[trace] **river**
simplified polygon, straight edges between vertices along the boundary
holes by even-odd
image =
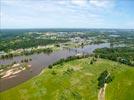
[[[10,64],[15,61],[20,62],[22,59],[27,58],[32,58],[32,61],[28,62],[31,66],[30,70],[26,70],[22,71],[19,73],[18,73],[11,77],[7,77],[2,79],[0,79],[0,91],[4,91],[8,89],[16,86],[26,81],[39,74],[44,68],[50,66],[48,65],[52,64],[62,58],[67,58],[67,57],[76,55],[78,52],[81,53],[87,54],[91,54],[95,49],[100,48],[106,47],[110,47],[110,44],[108,43],[102,43],[104,44],[99,44],[87,45],[82,48],[80,47],[81,48],[66,49],[54,52],[50,54],[46,54],[42,53],[38,54],[34,54],[29,56],[18,56],[11,59],[4,60],[0,60],[0,64]]]

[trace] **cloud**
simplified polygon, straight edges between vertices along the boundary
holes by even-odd
[[[3,12],[0,11],[0,19],[3,15]]]
[[[50,27],[55,25],[55,26],[59,25],[60,28],[64,22],[67,25],[65,25],[66,27],[72,25],[74,26],[72,27],[78,26],[76,27],[81,26],[85,27],[88,24],[99,23],[103,21],[98,17],[99,16],[95,14],[90,12],[86,6],[89,2],[86,1],[88,0],[59,0],[59,2],[51,1],[38,1],[33,2],[29,0],[25,1],[23,1],[19,0],[21,1],[8,2],[3,2],[4,5],[7,5],[2,8],[5,9],[6,7],[6,11],[4,10],[3,9],[4,14],[0,17],[2,17],[2,26],[10,26],[10,27],[14,24],[15,28],[17,25],[18,27],[31,25],[30,26],[30,27],[34,25],[38,27],[38,26],[47,27],[47,25],[50,26]],[[37,24],[32,24],[35,23]],[[75,24],[76,23],[78,24]]]
[[[0,0],[0,4],[8,6],[12,6],[20,4],[18,5],[20,5],[24,2],[20,0]]]
[[[94,6],[102,8],[109,7],[111,7],[113,5],[113,1],[115,0],[89,0],[89,3]]]
[[[126,18],[126,22],[128,21],[127,16],[130,17],[131,14],[131,17],[133,13],[124,13],[124,10],[121,11],[117,9],[116,8],[114,0],[0,0],[1,6],[0,16],[1,18],[1,26],[4,27],[105,27],[109,25],[114,26],[116,26],[114,25],[123,21],[118,22],[120,18],[124,20],[124,18]],[[131,26],[134,24],[130,23],[130,22],[126,25]],[[118,9],[120,7],[119,5]]]
[[[87,0],[71,0],[71,3],[78,6],[85,6],[87,4]]]

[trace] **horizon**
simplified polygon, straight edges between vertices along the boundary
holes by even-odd
[[[49,0],[41,1],[43,0],[36,1],[26,0],[28,1],[16,0],[1,0],[0,2],[1,8],[0,13],[1,21],[1,25],[0,29],[51,29],[60,29],[58,28],[65,29],[134,29],[134,19],[132,19],[134,16],[133,9],[134,11],[134,1],[130,0],[125,1],[125,0],[74,0],[59,0],[55,1]]]
[[[134,30],[134,28],[0,28],[0,30],[19,30],[23,29],[21,30],[25,29],[23,30],[27,29],[25,30],[30,29],[36,29],[34,30],[38,29],[36,30],[41,29],[45,29],[43,30],[48,29],[68,29],[66,30],[71,29],[77,30],[77,29],[90,30],[94,29],[97,30],[104,30],[102,29],[107,30]]]

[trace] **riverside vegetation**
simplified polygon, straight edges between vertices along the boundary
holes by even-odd
[[[65,30],[64,31],[58,30],[51,32],[46,32],[43,30],[35,30],[37,31],[31,30],[1,30],[0,37],[0,57],[2,61],[6,60],[15,56],[24,55],[29,55],[41,53],[50,53],[54,51],[54,50],[58,48],[58,50],[65,48],[75,48],[79,46],[84,47],[84,45],[91,44],[110,43],[110,48],[104,48],[96,49],[92,55],[86,55],[76,56],[70,57],[66,59],[62,59],[53,64],[49,65],[48,68],[43,69],[41,73],[35,77],[17,86],[7,90],[0,93],[1,100],[40,100],[44,99],[51,100],[97,100],[100,89],[105,88],[104,94],[105,94],[103,99],[110,100],[134,100],[134,67],[133,69],[134,63],[134,31],[132,30],[108,29],[92,30],[73,30]],[[30,67],[26,66],[29,62],[33,60],[30,58],[25,58],[18,62],[12,62],[8,65],[1,65],[0,68],[1,71],[6,71],[6,69],[13,70],[11,66],[17,63],[22,63],[22,70]],[[19,68],[18,66],[14,68]],[[105,84],[107,84],[106,88]],[[20,34],[17,33],[20,32]],[[23,66],[24,62],[24,68]]]
[[[30,80],[18,86],[1,93],[0,94],[2,100],[6,99],[7,100],[23,100],[24,98],[30,100],[34,100],[41,99],[45,98],[51,100],[56,99],[61,100],[65,99],[70,100],[79,100],[83,99],[86,100],[97,100],[98,90],[99,92],[98,85],[100,88],[103,84],[104,80],[103,80],[108,74],[109,72],[112,77],[109,77],[109,79],[105,80],[108,84],[106,91],[106,96],[107,100],[112,100],[116,99],[121,100],[128,100],[124,98],[129,98],[129,100],[133,100],[134,96],[132,91],[130,92],[128,88],[132,88],[130,89],[133,90],[134,80],[133,81],[134,74],[134,70],[133,68],[126,65],[115,62],[108,60],[98,58],[88,57],[89,58],[84,58],[71,60],[65,61],[55,64],[51,67],[44,69],[41,74]],[[90,63],[92,59],[96,59],[93,64]],[[125,76],[127,72],[128,73],[130,77]],[[115,88],[116,84],[118,84],[118,89]],[[115,95],[113,94],[117,93],[120,95]],[[125,92],[121,91],[119,90],[125,90]]]

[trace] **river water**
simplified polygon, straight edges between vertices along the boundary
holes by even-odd
[[[30,70],[26,70],[22,71],[19,73],[18,73],[11,77],[7,77],[2,79],[0,79],[0,91],[4,91],[10,88],[17,86],[17,85],[22,83],[26,81],[39,74],[44,68],[50,66],[48,65],[52,64],[62,58],[67,58],[67,57],[76,55],[78,52],[81,53],[87,54],[91,54],[95,49],[100,48],[106,47],[110,47],[110,44],[108,43],[102,43],[104,44],[99,44],[87,45],[82,48],[66,49],[54,52],[50,54],[46,54],[42,53],[38,54],[34,54],[29,56],[21,56],[15,57],[11,59],[4,60],[0,60],[0,64],[10,64],[15,61],[19,62],[23,59],[28,58],[32,58],[32,61],[28,62],[31,66]]]

